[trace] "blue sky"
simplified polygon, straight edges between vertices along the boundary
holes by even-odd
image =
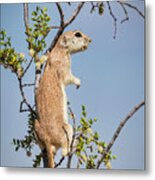
[[[81,105],[85,103],[89,117],[97,117],[98,121],[94,128],[99,131],[102,139],[108,142],[112,136],[119,123],[134,106],[144,98],[144,20],[134,11],[128,8],[130,20],[122,25],[120,22],[124,16],[122,9],[114,2],[112,2],[114,12],[116,13],[118,18],[117,35],[116,39],[112,39],[114,30],[113,21],[106,8],[103,16],[99,16],[98,13],[89,14],[90,6],[87,2],[80,14],[74,22],[66,30],[78,29],[91,37],[92,42],[87,51],[72,56],[72,70],[75,75],[81,79],[81,86],[78,91],[74,86],[67,87],[67,94],[77,118],[79,120],[81,109]],[[8,70],[1,67],[1,164],[4,166],[18,166],[31,167],[33,157],[28,158],[23,150],[16,152],[11,144],[12,138],[21,138],[25,135],[27,126],[27,114],[19,114],[19,104],[21,100],[20,93],[18,89],[18,83],[15,76]],[[117,159],[111,163],[114,169],[144,169],[144,106],[132,118],[126,125],[120,135],[112,149],[113,154],[117,154]],[[27,47],[25,40],[22,4],[5,4],[1,6],[1,27],[4,28],[12,39],[12,44],[16,49],[16,51],[25,53],[27,58],[29,59]],[[48,11],[51,18],[51,23],[58,25],[58,15],[54,4],[50,3],[44,3],[39,5],[48,7]],[[34,69],[32,68],[25,79],[26,82],[33,82]],[[62,4],[67,18],[70,16],[72,7]],[[144,1],[133,1],[133,3],[143,11],[144,9]],[[55,32],[54,29],[46,39],[49,46]],[[28,90],[26,93],[31,102],[33,98],[32,91]],[[30,4],[30,13],[35,9],[36,4]],[[38,148],[34,147],[34,152],[38,153]]]

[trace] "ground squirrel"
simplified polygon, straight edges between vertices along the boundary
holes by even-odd
[[[73,131],[72,126],[68,123],[67,112],[67,102],[65,90],[65,87],[70,84],[74,84],[78,87],[80,87],[80,80],[72,74],[71,69],[71,59],[70,55],[77,52],[84,51],[88,46],[91,41],[91,39],[80,31],[76,30],[77,31],[68,31],[61,35],[56,45],[52,51],[48,54],[48,58],[43,75],[42,76],[36,95],[36,99],[38,118],[35,122],[35,132],[37,136],[38,142],[42,150],[46,148],[48,160],[48,166],[54,168],[54,156],[56,152],[59,148],[62,148],[62,155],[65,156],[69,153],[70,149],[70,144],[72,140]]]

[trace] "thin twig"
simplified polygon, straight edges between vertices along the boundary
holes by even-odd
[[[24,99],[22,102],[21,100],[20,106],[20,110],[21,114],[23,112],[29,112],[31,110],[27,109],[23,109],[23,104],[25,103]]]
[[[121,24],[124,23],[124,22],[129,20],[128,12],[125,7],[123,2],[119,1],[118,2],[121,6],[124,12],[125,16],[125,18],[121,20]]]
[[[96,168],[99,169],[100,166],[104,159],[106,155],[110,150],[114,144],[120,133],[124,126],[131,117],[145,104],[144,99],[143,101],[136,105],[127,115],[120,123],[115,132],[111,140],[108,144],[105,150],[105,152],[98,161],[97,164]]]
[[[145,18],[144,14],[135,6],[129,3],[125,2],[122,3],[127,6],[128,6],[128,7],[133,9],[143,18]]]
[[[63,27],[64,25],[64,13],[60,4],[60,3],[57,2],[56,5],[59,12],[60,18],[60,26]]]
[[[77,16],[84,5],[85,2],[83,2],[79,3],[79,4],[74,12],[68,21],[65,22],[65,27],[66,27],[74,21]]]
[[[71,162],[73,155],[73,146],[75,141],[76,135],[76,119],[74,114],[71,108],[72,107],[68,107],[68,109],[73,121],[73,134],[71,143],[70,148],[70,153],[68,157],[67,166],[67,168],[70,168],[71,166]]]
[[[62,127],[65,133],[67,141],[67,149],[69,152],[70,146],[69,148],[70,144],[70,141],[68,133],[65,128],[64,126]]]
[[[94,13],[92,12],[95,11],[95,8],[98,8],[98,3],[94,4],[94,2],[90,2],[92,7],[91,8],[90,13]]]
[[[49,27],[50,31],[52,29],[59,29],[61,27],[59,26],[51,26]]]
[[[28,84],[23,84],[22,87],[28,87],[35,86],[35,83],[26,83]]]
[[[63,32],[64,30],[64,14],[62,9],[60,5],[60,3],[56,3],[57,8],[60,16],[60,25],[58,30],[50,46],[46,51],[46,53],[52,50],[55,46],[59,38]]]
[[[76,132],[76,120],[75,115],[72,110],[71,107],[68,107],[69,112],[73,121],[73,130],[75,134]]]
[[[33,56],[30,61],[24,71],[22,75],[22,78],[24,76],[30,67],[33,61]]]
[[[65,156],[62,156],[62,157],[58,163],[56,164],[54,168],[56,168],[61,165],[65,158]]]
[[[36,112],[35,112],[27,100],[25,96],[24,90],[23,89],[22,78],[18,78],[19,83],[19,87],[22,98],[22,103],[21,101],[20,108],[21,112],[24,112],[26,110],[22,110],[21,107],[21,105],[22,107],[24,103],[25,103],[31,113],[32,113],[36,116],[37,116]]]
[[[28,3],[24,3],[23,5],[24,9],[24,19],[26,31],[27,32],[29,28],[28,14]]]
[[[25,27],[26,31],[25,29],[25,33],[29,39],[30,35],[28,32],[29,32],[29,27],[30,29],[29,24],[29,12],[28,3],[23,3],[24,13],[24,19]],[[31,42],[28,42],[28,47],[30,50],[31,46]]]
[[[107,1],[107,4],[109,11],[110,14],[113,19],[114,23],[114,33],[113,38],[115,39],[116,38],[117,30],[117,19],[113,13],[111,6],[109,1]]]

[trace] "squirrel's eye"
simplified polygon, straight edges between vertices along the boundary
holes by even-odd
[[[75,35],[78,39],[79,38],[83,36],[82,35],[80,32],[76,32]]]

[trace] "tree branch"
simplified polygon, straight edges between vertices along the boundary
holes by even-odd
[[[26,83],[28,84],[23,84],[22,87],[28,87],[35,86],[35,83]]]
[[[24,76],[30,67],[33,61],[33,56],[30,61],[24,71],[22,75],[22,78]]]
[[[31,110],[27,109],[23,109],[23,104],[25,103],[24,99],[22,102],[21,100],[20,106],[20,110],[21,114],[23,112],[29,112]]]
[[[63,162],[65,158],[63,155],[62,157],[58,163],[56,164],[54,168],[56,168],[61,165],[62,161]]]
[[[118,2],[121,6],[124,12],[125,16],[125,18],[121,20],[121,24],[124,23],[124,22],[129,20],[128,12],[125,7],[123,2],[119,1]]]
[[[115,39],[116,38],[117,30],[117,19],[115,15],[114,15],[109,1],[107,1],[107,3],[108,9],[110,14],[113,19],[114,23],[114,33],[113,38]]]
[[[37,116],[36,112],[35,112],[27,100],[25,96],[25,94],[23,88],[22,79],[20,78],[18,78],[19,84],[20,94],[21,92],[22,100],[20,106],[20,112],[30,111],[32,113],[36,116]],[[28,110],[26,109],[23,110],[22,107],[24,103],[25,103],[28,108]]]
[[[95,8],[98,8],[98,3],[94,4],[94,2],[90,2],[92,7],[91,8],[90,13],[94,13],[92,12],[95,11]]]
[[[68,21],[65,22],[65,27],[66,27],[74,21],[77,16],[84,5],[85,2],[83,2],[79,3],[79,4],[74,12]]]
[[[129,3],[125,2],[123,2],[124,5],[129,7],[130,8],[134,9],[142,18],[145,18],[144,14],[135,6]]]
[[[70,154],[68,155],[67,168],[70,168],[71,166],[71,162],[73,155],[73,146],[75,141],[76,135],[76,121],[75,116],[71,108],[72,107],[68,107],[68,109],[73,121],[73,134],[71,143],[70,148]]]
[[[145,104],[144,99],[143,101],[136,105],[127,115],[120,123],[115,132],[111,140],[108,144],[105,150],[105,152],[98,161],[97,164],[96,168],[99,169],[100,166],[104,159],[106,155],[110,150],[114,144],[120,133],[124,126],[131,117]]]
[[[64,25],[64,14],[61,6],[60,3],[57,2],[56,5],[59,12],[60,18],[60,26],[63,27]]]
[[[28,14],[28,3],[24,3],[23,5],[24,9],[24,19],[26,31],[27,32],[29,28]]]

